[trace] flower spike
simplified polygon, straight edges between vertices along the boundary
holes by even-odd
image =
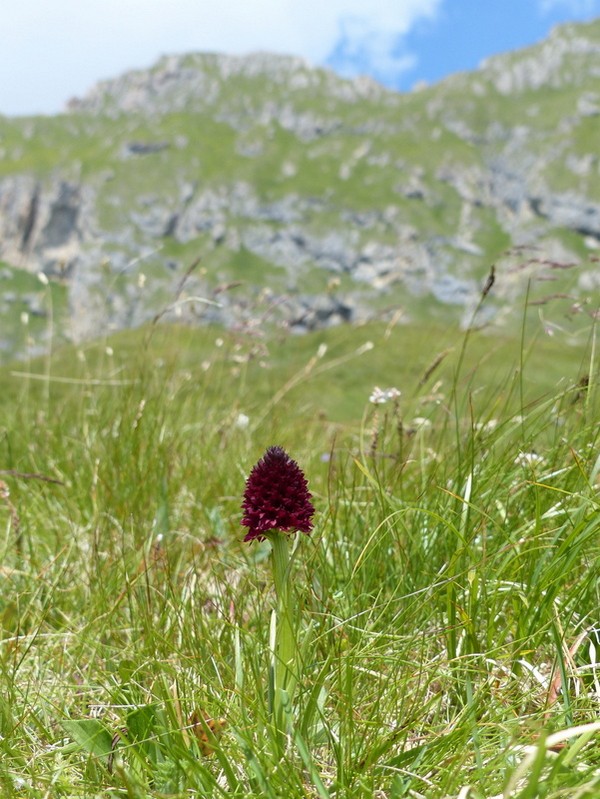
[[[288,532],[301,531],[308,534],[312,529],[314,511],[306,478],[297,463],[280,446],[272,446],[267,449],[264,455],[253,468],[246,483],[242,507],[244,514],[241,524],[250,529],[243,541],[264,540],[266,532],[273,530]]]

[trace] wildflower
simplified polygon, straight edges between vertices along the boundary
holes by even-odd
[[[242,525],[249,528],[244,541],[269,539],[274,585],[277,598],[277,608],[272,618],[275,622],[272,638],[272,668],[269,689],[272,693],[269,707],[276,735],[276,745],[281,756],[289,740],[288,717],[298,677],[298,666],[301,660],[297,639],[299,605],[295,605],[290,574],[290,549],[288,532],[299,530],[308,534],[313,527],[312,518],[314,511],[305,476],[296,462],[279,445],[268,448],[261,460],[255,465],[247,479],[242,506],[244,513]]]
[[[237,416],[234,425],[239,429],[245,429],[249,426],[250,418],[244,413],[240,412]]]
[[[523,452],[521,451],[515,459],[514,463],[523,467],[532,467],[543,464],[545,460],[543,456],[533,452]]]
[[[368,400],[373,404],[384,404],[391,400],[396,400],[401,396],[401,392],[397,388],[393,387],[382,389],[377,386],[375,386]]]
[[[305,476],[296,462],[280,446],[273,446],[268,448],[263,457],[253,468],[247,480],[242,507],[244,514],[241,524],[249,529],[244,541],[263,540],[267,532],[274,530],[285,532],[301,531],[309,534],[313,527],[312,518],[314,511]]]

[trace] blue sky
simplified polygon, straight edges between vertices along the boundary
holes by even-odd
[[[57,113],[71,96],[81,95],[98,80],[116,76],[128,69],[148,67],[162,54],[203,50],[241,54],[261,50],[301,55],[314,64],[325,64],[346,75],[367,74],[392,87],[408,91],[418,80],[436,81],[451,73],[475,68],[484,57],[537,42],[558,22],[589,19],[600,15],[600,0],[216,0],[23,0],[4,4],[0,18],[0,114]]]
[[[369,53],[352,53],[350,59],[344,58],[344,41],[339,41],[334,51],[327,60],[331,66],[346,74],[353,74],[361,60],[363,70],[375,75],[381,82],[402,90],[408,90],[419,80],[434,82],[454,72],[475,69],[488,55],[524,47],[545,37],[554,25],[564,22],[590,19],[600,15],[600,0],[496,0],[447,0],[438,3],[434,14],[416,19],[407,33],[397,38],[395,44],[397,59],[405,61],[407,67],[394,75],[392,71],[378,70],[376,63],[370,63]]]

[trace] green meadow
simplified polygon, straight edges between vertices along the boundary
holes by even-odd
[[[1,592],[0,597],[0,786],[3,797],[299,797],[453,797],[463,799],[600,796],[600,559],[598,342],[594,313],[580,315],[576,327],[549,326],[524,297],[521,323],[510,331],[429,323],[340,327],[304,336],[155,324],[76,347],[55,342],[51,354],[2,366],[0,449]],[[312,534],[295,534],[289,580],[299,654],[294,699],[285,707],[285,742],[277,742],[273,724],[275,602],[269,541],[244,543],[240,507],[246,476],[267,447],[280,444],[298,461],[308,480],[316,510]],[[378,405],[370,401],[375,387],[399,389],[401,396]]]
[[[193,55],[181,61],[172,91],[159,91],[167,62],[106,85],[97,98],[56,117],[0,118],[1,171],[6,209],[0,284],[0,798],[15,799],[598,799],[600,795],[600,281],[595,204],[600,198],[596,67],[600,22],[565,27],[548,58],[548,43],[493,59],[485,67],[403,95],[359,86],[277,57],[232,73],[219,56]],[[283,569],[270,540],[244,542],[242,499],[252,466],[273,446],[283,447],[306,475],[315,510],[311,534],[290,533],[291,560]],[[304,294],[312,313],[325,295],[372,322],[294,335],[284,325],[307,328],[292,306]],[[66,183],[82,192],[62,244],[81,246],[72,275],[46,231]],[[220,304],[231,329],[200,324]],[[79,344],[83,321],[106,334]],[[398,257],[388,272],[375,270],[393,248]],[[276,254],[278,236],[296,260]],[[549,77],[535,86],[535,64]]]

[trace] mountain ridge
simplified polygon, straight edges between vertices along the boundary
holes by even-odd
[[[194,310],[184,302],[172,312],[229,325],[251,323],[256,302],[265,301],[283,325],[298,331],[345,321],[359,321],[404,307],[407,315],[424,312],[469,318],[491,264],[506,259],[488,313],[502,319],[502,309],[516,294],[511,247],[538,247],[546,260],[582,263],[583,287],[593,285],[597,270],[589,259],[600,245],[600,171],[597,142],[600,129],[600,20],[557,27],[547,40],[531,48],[487,59],[478,71],[451,76],[437,84],[401,95],[368,79],[347,80],[295,57],[260,54],[245,58],[210,54],[166,55],[153,66],[96,85],[64,114],[48,118],[0,119],[0,258],[13,279],[12,267],[41,273],[63,285],[71,337],[78,339],[107,328],[140,324],[170,302],[191,262],[201,255],[202,265],[186,286],[189,295],[210,298],[222,285],[245,284]],[[17,296],[3,308],[14,314],[30,307]],[[562,287],[578,296],[581,286],[572,280]]]

